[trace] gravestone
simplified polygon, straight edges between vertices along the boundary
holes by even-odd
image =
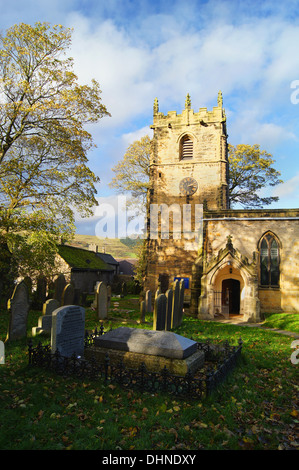
[[[180,288],[179,281],[175,280],[173,284],[173,294],[172,311],[171,328],[175,328],[178,326],[179,316],[179,308],[180,292]]]
[[[166,295],[164,294],[160,294],[155,300],[154,310],[153,321],[153,330],[165,330],[166,312]]]
[[[27,336],[27,320],[29,308],[29,303],[28,288],[25,282],[22,281],[18,284],[17,284],[13,292],[11,299],[8,300],[9,320],[9,325],[8,332],[6,340],[11,340],[20,339]]]
[[[51,282],[48,282],[48,290],[47,299],[53,299],[54,297],[55,289],[55,285],[53,281],[49,281]]]
[[[108,314],[108,302],[107,287],[105,283],[104,282],[100,282],[97,286],[96,295],[97,302],[96,303],[97,315],[98,319],[103,319],[107,318]]]
[[[68,305],[73,305],[74,303],[74,296],[75,294],[73,285],[69,283],[64,288],[62,295],[62,304],[63,306]]]
[[[165,295],[166,295],[166,315],[165,328],[168,332],[171,328],[172,314],[173,294],[173,290],[172,289],[168,289]]]
[[[179,282],[179,303],[178,322],[178,326],[181,325],[183,317],[184,299],[184,290],[185,286],[184,279],[181,279]]]
[[[74,295],[73,304],[76,305],[80,305],[81,293],[81,289],[79,288],[75,288],[74,291]]]
[[[158,288],[155,293],[155,297],[154,301],[156,301],[157,297],[161,294],[162,294],[162,292],[160,288],[158,286]]]
[[[28,292],[29,298],[32,293],[32,285],[33,287],[32,279],[28,276],[26,276],[23,281],[26,283],[28,290]]]
[[[141,323],[144,323],[145,321],[146,310],[146,306],[145,301],[141,301],[140,304],[140,319]]]
[[[121,286],[121,294],[123,297],[127,296],[127,286],[126,282],[123,282]]]
[[[36,298],[36,302],[41,304],[42,306],[44,302],[45,302],[47,294],[47,280],[45,276],[40,276],[37,280]]]
[[[43,315],[42,316],[38,318],[38,326],[32,328],[32,335],[35,336],[38,334],[45,333],[51,333],[52,321],[52,314],[56,309],[60,307],[60,303],[55,299],[48,299],[43,305],[42,313]]]
[[[77,356],[83,356],[84,350],[85,324],[85,310],[83,307],[72,305],[60,307],[53,312],[52,317],[51,342],[51,351],[53,354],[58,350],[62,356],[70,357],[74,354]]]
[[[100,281],[97,281],[94,287],[94,298],[91,304],[91,308],[97,309],[97,288],[100,283]]]
[[[43,304],[43,308],[42,312],[43,316],[51,316],[54,311],[55,310],[60,307],[60,306],[59,302],[55,299],[49,299]]]
[[[108,311],[111,305],[111,297],[112,295],[111,290],[111,286],[107,286],[107,305]]]
[[[0,365],[5,363],[5,349],[3,341],[0,341]]]
[[[152,311],[152,295],[150,290],[147,290],[145,296],[145,302],[146,312],[151,313]]]
[[[62,297],[63,291],[66,285],[66,281],[64,275],[60,273],[54,281],[54,294],[53,298],[59,301],[59,302],[61,306],[62,301]]]

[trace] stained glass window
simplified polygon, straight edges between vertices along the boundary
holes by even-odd
[[[272,234],[266,234],[263,238],[260,247],[260,281],[262,286],[269,286],[277,287],[279,284],[280,269],[279,268],[279,249],[278,244],[276,240]]]

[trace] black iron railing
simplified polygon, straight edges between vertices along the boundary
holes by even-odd
[[[88,360],[74,355],[70,357],[62,357],[58,350],[53,354],[49,345],[44,345],[40,343],[34,348],[31,340],[28,347],[29,365],[45,368],[64,376],[74,376],[84,379],[94,380],[101,378],[107,383],[116,383],[126,388],[136,388],[142,391],[153,392],[161,392],[191,398],[203,398],[210,395],[225,380],[227,376],[236,366],[242,350],[242,341],[240,338],[238,346],[231,346],[228,342],[215,346],[209,342],[197,343],[199,349],[205,353],[205,361],[203,367],[193,373],[188,372],[185,376],[172,375],[166,366],[159,372],[149,372],[143,362],[138,369],[130,369],[121,361],[117,364],[111,364],[107,353],[103,363],[99,363],[92,357]],[[86,332],[85,339],[85,348],[89,348],[93,345],[95,337],[104,334],[104,330],[101,326],[100,331]]]

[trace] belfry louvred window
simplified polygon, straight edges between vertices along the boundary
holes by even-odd
[[[193,157],[193,142],[191,138],[187,135],[183,137],[181,143],[181,152],[180,159],[188,159]]]
[[[268,233],[262,239],[260,245],[260,282],[261,286],[275,287],[279,287],[279,279],[280,273],[279,262],[280,264],[279,255],[279,246],[277,241],[272,234]]]

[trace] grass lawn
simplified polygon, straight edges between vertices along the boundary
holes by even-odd
[[[263,327],[279,329],[283,330],[288,331],[294,332],[299,334],[299,325],[298,314],[284,313],[269,313],[265,315],[265,320],[263,323]]]
[[[125,450],[229,450],[285,450],[298,449],[299,440],[297,431],[299,420],[298,395],[298,365],[290,363],[292,338],[258,327],[245,327],[217,322],[202,321],[186,315],[182,324],[175,332],[198,341],[209,341],[216,343],[228,339],[231,344],[237,344],[239,337],[243,340],[242,358],[238,366],[221,387],[210,397],[201,401],[175,398],[162,394],[141,393],[135,390],[126,390],[111,384],[105,386],[101,380],[93,381],[65,378],[46,371],[28,366],[27,342],[40,313],[31,311],[28,318],[28,339],[5,344],[5,364],[0,365],[0,449],[16,449]],[[113,299],[118,305],[113,302],[108,321],[104,323],[105,329],[124,325],[151,329],[151,316],[146,317],[147,324],[140,325],[138,300],[131,297],[123,299]],[[293,315],[267,315],[265,325],[298,332],[299,320]],[[0,340],[5,340],[9,317],[5,311],[0,311]],[[93,329],[98,325],[94,311],[86,309],[86,329]],[[50,338],[34,337],[34,346],[40,340],[48,344]]]

